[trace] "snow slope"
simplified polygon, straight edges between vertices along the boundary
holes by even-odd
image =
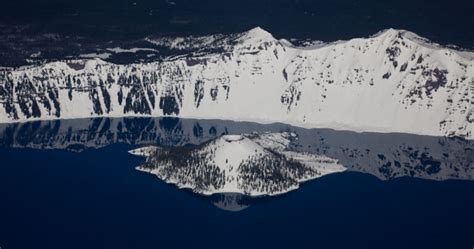
[[[257,27],[247,32],[239,34],[181,38],[146,38],[156,46],[183,51],[181,55],[167,57],[161,61],[124,65],[113,64],[99,59],[62,61],[48,63],[39,66],[2,69],[0,75],[0,122],[105,116],[173,116],[209,119],[213,118],[265,122],[282,122],[305,127],[322,127],[358,131],[399,132],[429,135],[474,137],[474,52],[458,51],[432,43],[408,31],[389,29],[370,37],[317,45],[297,46],[286,40],[275,39],[271,34]]]

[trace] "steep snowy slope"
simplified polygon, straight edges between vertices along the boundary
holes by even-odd
[[[202,37],[146,39],[156,45],[185,52],[156,62],[125,65],[112,64],[98,59],[51,62],[40,66],[0,70],[0,122],[7,122],[40,119],[69,118],[100,116],[168,115],[184,117],[213,118],[267,122],[282,122],[307,127],[324,127],[362,131],[399,132],[432,135],[474,137],[474,53],[453,50],[434,44],[407,31],[388,29],[368,38],[299,47],[286,40],[277,40],[269,33],[258,27],[242,34]]]
[[[300,182],[306,181],[327,174],[344,171],[344,167],[338,164],[336,160],[323,156],[317,156],[312,154],[296,152],[288,150],[291,137],[290,133],[277,133],[279,134],[224,135],[198,146],[188,147],[174,147],[168,148],[151,146],[132,150],[132,154],[147,157],[146,163],[136,169],[154,174],[166,182],[175,184],[181,188],[189,188],[198,193],[207,195],[217,193],[239,193],[253,196],[264,195],[275,195],[284,193],[298,188]]]

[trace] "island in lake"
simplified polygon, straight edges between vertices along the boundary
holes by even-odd
[[[199,194],[208,195],[219,193],[236,193],[251,196],[274,195],[282,194],[298,188],[301,182],[317,178],[327,174],[344,171],[346,168],[333,159],[325,156],[291,150],[291,141],[297,139],[296,134],[284,132],[285,133],[273,133],[233,135],[223,135],[199,145],[172,147],[147,146],[130,151],[132,154],[147,157],[146,161],[136,169],[157,175],[160,179],[176,185],[180,188],[188,188]]]

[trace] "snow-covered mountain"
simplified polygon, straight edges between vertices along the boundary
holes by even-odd
[[[169,183],[175,184],[181,188],[189,188],[198,193],[208,195],[219,193],[238,193],[253,196],[282,194],[298,188],[299,183],[332,173],[344,171],[344,167],[335,160],[324,156],[287,150],[294,134],[286,133],[266,133],[264,134],[228,135],[223,135],[215,139],[200,145],[191,147],[162,147],[150,146],[129,151],[133,154],[147,157],[147,161],[136,169],[157,175],[161,179]]]
[[[146,38],[158,48],[181,51],[178,55],[166,57],[160,61],[122,65],[114,64],[98,59],[50,62],[43,65],[2,69],[0,75],[0,122],[9,122],[42,119],[72,118],[106,116],[171,116],[287,123],[305,127],[323,127],[359,131],[398,132],[432,135],[474,137],[474,53],[446,48],[430,42],[408,31],[388,29],[368,38],[336,42],[327,44],[305,42],[306,46],[297,46],[286,40],[275,39],[271,34],[258,27],[247,32],[239,34],[180,38]]]

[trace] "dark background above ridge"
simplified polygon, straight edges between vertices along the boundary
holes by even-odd
[[[370,35],[387,28],[407,29],[441,44],[454,44],[466,48],[474,48],[474,0],[464,0],[444,1],[438,0],[427,1],[411,0],[391,0],[387,1],[373,0],[364,1],[350,0],[315,1],[307,0],[246,0],[234,1],[212,0],[17,0],[0,3],[0,23],[8,26],[20,24],[34,25],[37,32],[58,32],[110,38],[130,37],[140,37],[153,33],[203,34],[240,32],[259,25],[277,37],[293,38],[309,38],[326,41],[330,41]]]

